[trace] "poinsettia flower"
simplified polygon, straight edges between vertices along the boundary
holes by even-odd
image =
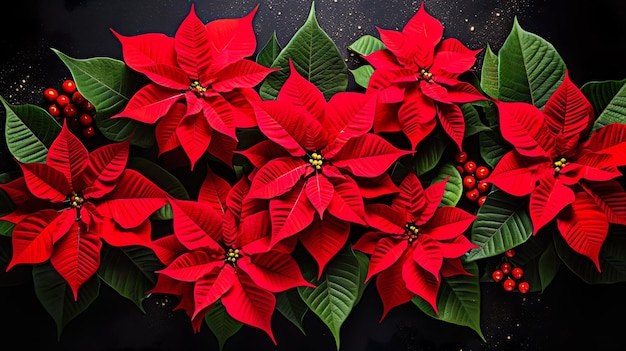
[[[465,119],[458,104],[487,99],[474,86],[458,79],[460,75],[470,71],[476,60],[476,55],[482,50],[470,50],[455,38],[442,39],[444,27],[438,20],[427,13],[423,1],[417,12],[400,31],[377,28],[385,48],[374,52],[363,57],[375,68],[366,91],[379,93],[376,119],[373,127],[375,133],[402,131],[409,140],[414,151],[418,144],[435,129],[438,120],[443,129],[461,150],[465,128]]]
[[[112,30],[121,43],[124,61],[130,68],[145,75],[151,82],[135,93],[123,110],[111,118],[128,118],[150,124],[157,123],[156,138],[161,154],[179,146],[183,148],[193,167],[199,158],[207,152],[231,166],[233,152],[237,145],[236,128],[255,127],[254,111],[250,102],[261,100],[254,87],[276,69],[268,68],[246,58],[252,55],[256,48],[256,37],[251,23],[258,6],[248,15],[239,19],[221,19],[203,24],[196,14],[192,3],[191,9],[173,37],[158,33],[143,34],[130,37],[122,35]]]
[[[411,152],[396,148],[380,136],[370,133],[374,116],[375,99],[366,94],[351,92],[341,92],[336,94],[327,102],[319,89],[299,74],[290,61],[290,75],[280,90],[276,100],[258,102],[257,122],[260,130],[268,139],[242,152],[256,168],[248,197],[270,200],[270,211],[272,219],[272,244],[302,232],[316,220],[333,221],[321,225],[328,229],[306,231],[299,236],[303,244],[317,260],[321,273],[325,265],[345,244],[349,235],[350,223],[365,224],[363,193],[359,186],[359,178],[380,180],[378,191],[372,190],[370,183],[367,192],[379,194],[397,192],[397,187],[393,183],[384,181],[388,168],[400,157]]]
[[[530,194],[530,215],[533,226],[533,234],[556,218],[560,233],[573,250],[591,259],[600,272],[599,253],[608,232],[609,223],[626,224],[626,193],[616,178],[622,175],[617,167],[626,165],[626,124],[610,124],[596,130],[587,138],[587,133],[595,119],[593,107],[582,93],[571,81],[566,71],[564,80],[547,102],[543,111],[531,104],[519,102],[496,102],[499,111],[500,125],[503,137],[515,148],[504,155],[486,181],[515,196],[525,196]]]
[[[12,234],[13,255],[7,270],[18,264],[38,264],[48,260],[60,275],[67,281],[76,298],[81,285],[94,275],[99,266],[102,240],[114,246],[142,245],[150,248],[150,227],[149,216],[167,203],[166,192],[136,171],[125,168],[129,153],[129,141],[106,145],[96,149],[90,153],[64,123],[61,131],[50,147],[45,163],[19,163],[23,176],[0,186],[9,196],[17,207],[14,211],[0,218],[15,224]]]
[[[428,302],[438,314],[436,301],[442,277],[448,277],[456,275],[471,275],[463,267],[460,257],[476,246],[463,234],[477,217],[457,207],[449,206],[439,206],[444,194],[447,178],[424,189],[416,175],[411,172],[405,177],[400,186],[400,191],[393,199],[391,205],[380,203],[374,203],[366,205],[367,223],[376,230],[367,232],[353,245],[353,249],[363,252],[371,256],[367,275],[366,282],[376,275],[376,286],[383,303],[384,310],[381,321],[391,309],[409,301],[416,295]]]
[[[229,315],[238,321],[265,331],[276,344],[270,324],[276,305],[275,293],[301,286],[314,286],[304,279],[295,260],[291,255],[294,245],[277,245],[269,249],[271,224],[266,201],[245,198],[250,186],[248,179],[243,177],[232,188],[228,182],[209,170],[200,190],[197,201],[169,199],[173,212],[174,234],[161,239],[155,250],[159,258],[164,259],[167,266],[159,271],[158,283],[150,292],[181,295],[181,307],[189,313],[196,331],[202,319],[219,299]],[[168,255],[167,251],[178,251],[175,256]],[[172,235],[180,245],[171,242]]]

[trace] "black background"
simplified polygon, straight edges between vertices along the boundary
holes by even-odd
[[[341,351],[408,350],[623,350],[626,283],[588,286],[563,266],[554,282],[541,294],[508,294],[495,284],[481,284],[481,322],[485,343],[469,328],[438,321],[426,316],[411,304],[394,309],[381,324],[378,320],[383,309],[372,284],[341,330]],[[15,104],[41,104],[42,91],[49,86],[57,86],[71,75],[50,48],[55,48],[75,59],[105,56],[121,59],[121,48],[109,28],[126,35],[154,32],[173,34],[194,3],[199,17],[206,22],[219,18],[242,17],[260,3],[254,22],[259,49],[275,29],[283,47],[307,18],[312,2],[296,0],[259,1],[194,1],[70,0],[22,1],[5,4],[2,13],[0,44],[0,96]],[[626,78],[626,2],[598,0],[579,4],[564,0],[470,0],[442,1],[426,0],[426,10],[445,25],[444,36],[458,38],[471,49],[485,48],[488,43],[496,52],[508,34],[515,16],[524,30],[537,34],[554,45],[566,63],[572,81],[577,85],[596,80],[618,80]],[[31,282],[0,289],[0,341],[3,349],[90,350],[218,350],[217,341],[205,325],[200,334],[194,334],[187,317],[182,311],[172,311],[175,302],[162,296],[148,298],[144,303],[146,314],[103,284],[97,301],[67,325],[58,342],[55,324],[36,299]],[[341,54],[347,57],[346,46],[364,34],[378,35],[375,28],[400,29],[415,12],[422,1],[375,1],[319,0],[315,2],[316,16],[321,27],[337,45]],[[334,350],[334,339],[323,324],[309,311],[304,322],[306,336],[276,312],[272,322],[278,347],[261,331],[247,326],[225,344],[225,350]],[[14,166],[0,137],[0,171],[11,170]]]

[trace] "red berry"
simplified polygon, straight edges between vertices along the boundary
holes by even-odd
[[[86,113],[82,113],[78,118],[81,125],[85,127],[90,126],[93,124],[93,118],[90,114]]]
[[[465,188],[468,189],[472,189],[474,188],[476,184],[476,180],[473,176],[469,175],[463,178],[463,183]]]
[[[84,137],[89,138],[93,137],[95,134],[95,128],[92,126],[88,126],[84,128],[83,128],[82,132]]]
[[[476,170],[477,166],[475,162],[473,161],[468,161],[464,164],[464,168],[465,172],[469,174],[473,174]]]
[[[44,92],[44,97],[47,101],[52,102],[53,102],[56,100],[59,95],[57,90],[53,88],[46,88]]]
[[[520,282],[518,286],[519,291],[524,294],[528,292],[530,289],[529,283],[524,281],[525,282]]]
[[[68,103],[63,109],[64,115],[68,118],[75,118],[78,113],[78,111],[75,105],[71,103]]]
[[[508,262],[504,262],[500,265],[500,269],[506,274],[507,274],[512,271],[511,270],[512,267],[510,263]]]
[[[512,279],[506,279],[503,284],[504,289],[508,292],[510,292],[514,290],[516,285],[515,281]]]
[[[504,278],[504,274],[500,269],[496,269],[492,274],[492,278],[495,282],[499,282]]]
[[[506,257],[511,258],[515,256],[516,252],[514,249],[509,249],[505,251],[504,254]]]
[[[48,108],[48,112],[54,117],[60,117],[61,115],[61,109],[55,104],[51,104]]]
[[[523,269],[519,267],[516,267],[512,269],[511,274],[515,279],[521,279],[523,276]]]
[[[70,79],[66,80],[62,83],[62,89],[65,93],[70,94],[76,91],[76,86],[74,81]]]
[[[474,188],[475,189],[468,190],[465,194],[467,199],[468,199],[472,201],[476,201],[479,197],[480,195],[478,190]]]
[[[480,207],[481,206],[486,202],[487,196],[483,195],[478,198],[477,203]]]
[[[464,170],[463,166],[459,165],[457,165],[455,166],[457,170],[458,170],[461,175],[464,174]]]
[[[477,179],[482,179],[486,178],[489,174],[490,173],[488,168],[485,166],[480,166],[476,168],[475,175]]]
[[[83,104],[86,100],[82,94],[78,91],[76,91],[72,94],[71,98],[73,102],[77,105],[79,105]]]
[[[490,184],[484,181],[485,180],[479,180],[476,186],[479,191],[479,192],[484,193],[488,192],[490,188]]]
[[[56,100],[57,104],[62,108],[69,104],[71,101],[71,100],[67,95],[63,94],[62,94],[58,96]]]
[[[458,164],[463,164],[467,161],[468,157],[468,155],[466,152],[462,151],[460,152],[458,152],[454,157],[454,161]]]
[[[90,101],[86,100],[85,100],[81,106],[84,110],[88,112],[92,112],[95,108],[95,107]]]

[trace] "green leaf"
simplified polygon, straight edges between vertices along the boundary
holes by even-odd
[[[597,118],[592,128],[594,131],[608,124],[617,123],[626,124],[626,80],[620,81],[615,81],[593,82],[585,84],[581,89],[592,105],[597,115]]]
[[[446,135],[439,131],[435,131],[429,135],[418,145],[415,156],[415,161],[413,165],[414,170],[417,175],[420,176],[430,171],[436,167],[445,151],[446,147],[450,144],[450,138]]]
[[[164,168],[157,164],[147,159],[140,157],[129,157],[126,168],[135,170],[139,172],[158,186],[176,199],[189,200],[190,198],[186,189],[179,179]],[[167,204],[152,214],[151,219],[156,220],[168,220],[173,218],[173,213],[170,205]]]
[[[366,89],[369,85],[369,81],[374,71],[374,69],[371,65],[365,64],[354,69],[351,69],[350,72],[353,76],[356,84],[357,84],[361,87]]]
[[[487,132],[491,131],[491,128],[487,126],[482,122],[481,117],[478,110],[473,105],[469,103],[465,103],[460,106],[464,116],[465,122],[465,139],[471,136],[483,132]]]
[[[296,289],[289,289],[289,290],[276,294],[277,303],[276,308],[281,314],[301,331],[305,336],[306,334],[302,323],[306,313],[309,309],[300,296]]]
[[[365,278],[361,276],[361,269],[359,261],[350,247],[345,247],[328,263],[320,280],[312,273],[316,271],[315,267],[302,268],[306,280],[317,286],[315,288],[305,287],[298,287],[298,292],[305,303],[325,324],[330,330],[334,337],[336,344],[336,349],[339,350],[340,344],[340,329],[355,305],[359,297],[360,286]]]
[[[100,287],[100,282],[98,278],[94,276],[85,282],[80,288],[78,292],[78,298],[75,302],[71,289],[64,279],[63,279],[49,263],[38,265],[33,267],[33,278],[36,296],[46,311],[51,315],[55,322],[57,327],[57,339],[60,340],[63,329],[68,323],[85,310],[95,301],[98,296]]]
[[[497,98],[499,89],[498,76],[498,57],[492,50],[488,43],[487,45],[483,60],[481,71],[481,77],[480,86],[483,91],[489,96],[493,98]]]
[[[626,227],[622,226],[611,226],[608,235],[603,244],[600,253],[600,262],[601,272],[599,272],[591,260],[587,257],[579,254],[570,248],[560,234],[554,235],[555,248],[558,255],[568,268],[585,282],[588,284],[610,284],[626,281]]]
[[[147,149],[155,143],[154,132],[154,126],[126,118],[111,119],[110,117],[120,112],[128,102],[134,93],[147,83],[145,77],[127,67],[124,62],[106,57],[83,59],[72,58],[55,49],[51,49],[61,59],[70,71],[75,82],[77,89],[86,99],[94,104],[96,111],[96,124],[99,131],[108,139],[115,142],[123,141],[132,135],[132,144]]]
[[[368,256],[363,253],[359,251],[353,251],[358,261],[360,269],[360,276],[364,279],[367,275],[370,261]],[[354,304],[357,305],[361,298],[366,288],[372,280],[370,280],[366,283],[360,282],[359,286],[359,290],[357,299]]]
[[[384,43],[379,39],[371,35],[367,34],[360,37],[358,39],[348,46],[348,50],[356,54],[363,56],[368,55],[376,51],[380,50],[385,49]]]
[[[479,270],[476,263],[464,263],[465,269],[473,276],[461,275],[452,276],[443,279],[440,286],[437,301],[438,314],[435,313],[430,304],[418,296],[415,296],[411,301],[425,313],[433,318],[458,325],[469,327],[477,333],[484,342],[485,340],[480,327],[480,299]]]
[[[266,67],[270,67],[278,56],[282,49],[277,39],[276,33],[275,29],[266,43],[256,56],[256,62]]]
[[[504,253],[507,250],[525,242],[532,235],[533,229],[528,210],[528,199],[515,197],[509,195],[500,190],[496,189],[488,195],[486,201],[479,209],[477,213],[478,218],[473,223],[471,229],[471,241],[481,248],[470,250],[466,257],[467,261],[474,261],[482,258],[489,257]]]
[[[327,101],[336,93],[346,90],[348,82],[348,71],[347,66],[334,43],[330,38],[320,27],[315,16],[314,1],[312,3],[309,15],[304,24],[294,35],[272,64],[272,68],[281,68],[281,70],[273,72],[262,83],[259,93],[263,99],[276,99],[279,90],[289,76],[289,58],[293,61],[294,66],[303,77],[312,83],[323,93]]]
[[[566,65],[551,43],[536,35],[522,29],[515,16],[512,29],[499,52],[499,63],[498,78],[499,88],[497,98],[503,101],[517,101],[530,103],[542,109],[546,102],[563,80],[566,69]]]
[[[16,225],[12,223],[7,221],[0,220],[0,235],[5,236],[11,236],[12,234],[13,229],[15,226]]]
[[[507,143],[498,132],[492,131],[487,132],[479,133],[479,141],[480,149],[479,151],[482,159],[493,169],[497,164],[502,157],[508,152],[508,148],[510,148],[510,144]]]
[[[456,206],[463,195],[463,187],[461,174],[456,168],[454,164],[450,162],[445,162],[440,168],[437,175],[432,180],[430,184],[433,184],[437,182],[442,181],[448,177],[449,178],[445,186],[443,197],[439,206]]]
[[[228,339],[239,331],[244,324],[232,318],[227,312],[220,299],[214,304],[214,306],[206,315],[204,319],[206,324],[217,339],[219,344],[219,351],[223,350],[224,345]]]
[[[101,252],[101,263],[98,272],[99,277],[122,296],[135,303],[140,310],[145,313],[142,302],[147,296],[146,291],[154,287],[156,280],[155,271],[164,267],[157,258],[152,250],[142,247],[137,246],[121,247],[112,247],[108,245],[103,245]]]
[[[8,150],[18,162],[25,163],[45,163],[49,148],[61,130],[61,125],[45,110],[37,106],[29,104],[21,105],[13,105],[8,103],[1,95],[0,98],[6,112],[5,127],[5,137]]]

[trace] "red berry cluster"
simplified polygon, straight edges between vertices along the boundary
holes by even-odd
[[[62,84],[60,90],[50,87],[46,88],[43,93],[44,98],[48,104],[47,108],[48,112],[60,122],[65,118],[70,129],[77,134],[79,133],[86,138],[92,138],[96,131],[94,122],[95,110],[94,105],[83,96],[76,88],[75,82],[71,79],[67,79]]]
[[[461,151],[454,156],[454,161],[457,169],[460,173],[463,179],[463,183],[466,198],[472,201],[476,201],[479,206],[483,205],[486,199],[486,193],[488,193],[490,189],[490,184],[485,181],[485,178],[490,174],[490,169],[483,165],[478,165],[474,160],[469,160],[467,152]]]
[[[516,287],[520,293],[525,294],[530,290],[530,286],[528,282],[520,280],[524,277],[524,270],[520,267],[514,267],[507,259],[501,263],[499,267],[494,270],[491,276],[495,282],[501,282],[505,291],[510,292],[514,291]],[[508,249],[505,253],[506,258],[511,258],[515,256],[515,249]]]

